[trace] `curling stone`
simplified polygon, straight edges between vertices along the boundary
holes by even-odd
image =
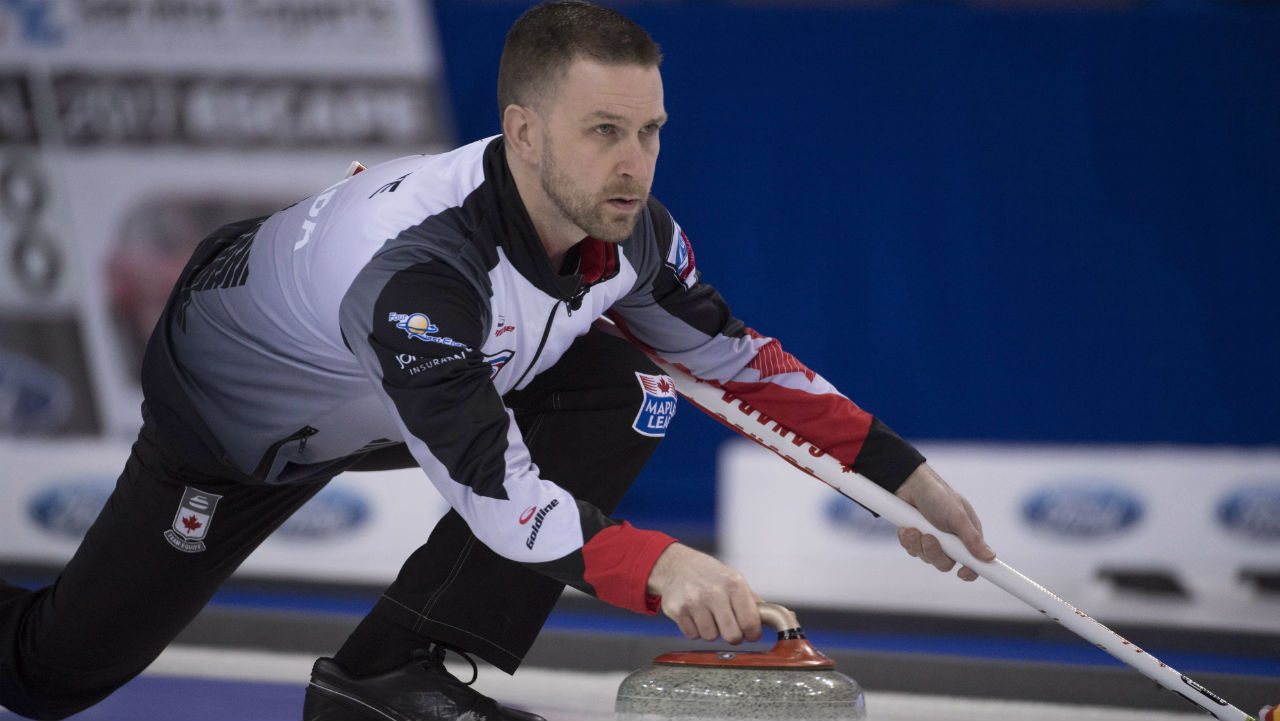
[[[864,692],[855,680],[834,670],[835,661],[810,646],[793,612],[777,604],[763,603],[759,606],[762,622],[778,631],[776,644],[770,651],[698,651],[666,653],[655,658],[654,663],[627,676],[619,687],[615,707],[616,721],[710,721],[717,718],[738,721],[850,721],[866,718]]]

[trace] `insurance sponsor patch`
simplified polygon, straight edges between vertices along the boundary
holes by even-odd
[[[635,372],[645,398],[633,423],[633,428],[640,434],[653,437],[664,436],[670,421],[675,416],[677,402],[675,385],[671,378],[665,375],[653,375]]]
[[[456,341],[449,337],[436,336],[440,329],[430,321],[429,317],[421,313],[404,314],[392,312],[388,316],[388,322],[395,323],[396,327],[404,331],[410,338],[426,342],[449,346],[467,348],[466,344]]]

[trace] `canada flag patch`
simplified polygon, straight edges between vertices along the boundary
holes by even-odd
[[[222,496],[209,493],[187,486],[170,528],[163,533],[165,538],[175,549],[188,553],[197,553],[206,550],[204,540],[208,533],[209,526],[218,502]]]
[[[687,236],[682,229],[677,228],[678,237],[673,240],[669,261],[681,283],[687,288],[691,288],[697,281],[695,262],[692,246]]]
[[[664,436],[667,428],[676,411],[677,401],[675,385],[671,378],[665,375],[652,375],[635,372],[645,398],[633,423],[633,429],[644,436],[659,437]]]

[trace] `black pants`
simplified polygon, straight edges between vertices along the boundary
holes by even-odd
[[[74,556],[53,585],[32,592],[0,582],[0,705],[31,718],[62,718],[97,703],[149,665],[210,599],[218,587],[264,539],[325,485],[261,486],[228,481],[216,474],[195,474],[157,445],[152,427],[145,423],[115,490]],[[506,398],[542,475],[610,513],[661,440],[634,432],[632,425],[644,397],[634,372],[659,373],[639,351],[623,340],[596,330],[578,339],[558,364]],[[458,514],[450,510],[406,564],[369,615],[389,623],[361,623],[354,635],[395,633],[401,646],[406,637],[432,638],[469,651],[510,673],[519,665],[563,589],[561,584],[496,555],[476,539]],[[176,551],[165,538],[188,486],[221,496],[209,525],[203,553]],[[365,459],[364,468],[404,466],[411,459],[394,451]],[[356,646],[375,647],[378,638],[354,638]]]

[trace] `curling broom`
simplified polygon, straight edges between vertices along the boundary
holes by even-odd
[[[678,391],[697,407],[745,436],[771,450],[796,467],[900,527],[912,527],[937,537],[948,555],[1046,616],[1222,721],[1258,721],[1187,676],[1168,666],[999,559],[989,562],[980,561],[969,552],[957,536],[939,531],[915,508],[897,496],[854,472],[835,458],[776,423],[730,393],[691,376],[681,369],[658,358],[653,359],[674,380]],[[1268,707],[1262,711],[1263,718],[1277,720],[1278,709]]]

